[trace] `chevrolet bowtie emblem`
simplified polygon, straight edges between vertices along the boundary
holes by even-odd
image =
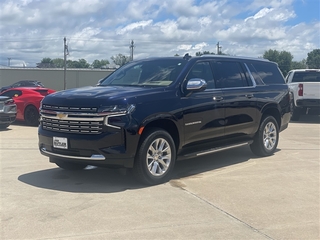
[[[57,113],[57,117],[61,119],[68,117],[68,114],[62,113]]]

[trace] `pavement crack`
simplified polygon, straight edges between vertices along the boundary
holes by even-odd
[[[180,188],[190,194],[196,198],[204,202],[214,208],[226,215],[232,218],[241,223],[250,229],[269,239],[273,240],[275,239],[262,232],[256,228],[247,223],[233,215],[222,209],[205,199],[188,190],[184,188]]]

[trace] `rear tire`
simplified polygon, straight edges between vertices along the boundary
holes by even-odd
[[[33,126],[38,126],[39,124],[39,112],[35,106],[32,105],[28,105],[30,106],[27,106],[24,112],[24,118],[27,124]]]
[[[81,170],[87,167],[87,164],[76,163],[67,161],[52,159],[51,157],[50,162],[54,162],[57,166],[65,170],[71,170],[69,171],[76,170]]]
[[[252,152],[257,155],[263,157],[272,155],[275,151],[277,147],[279,139],[279,129],[278,124],[274,117],[272,116],[266,116],[262,121],[260,125],[259,129],[254,138],[253,142],[250,146]]]
[[[162,129],[158,128],[150,128],[144,135],[138,151],[136,155],[135,160],[133,171],[134,176],[141,182],[148,185],[154,185],[166,182],[169,178],[174,166],[176,158],[176,149],[175,144],[170,134],[166,131]]]

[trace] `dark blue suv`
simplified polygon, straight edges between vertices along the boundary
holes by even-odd
[[[100,82],[99,86],[65,90],[48,95],[43,99],[41,107],[41,119],[39,129],[39,151],[63,169],[71,170],[82,169],[89,165],[105,167],[119,167],[132,168],[135,176],[144,183],[157,184],[168,180],[177,160],[209,154],[214,152],[246,145],[250,145],[253,152],[260,156],[269,156],[275,152],[279,139],[279,133],[287,127],[291,116],[289,91],[277,64],[266,60],[214,55],[195,57],[186,56],[182,57],[154,58],[133,61],[120,68]]]

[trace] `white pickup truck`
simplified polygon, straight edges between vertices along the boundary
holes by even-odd
[[[293,95],[293,113],[291,119],[295,121],[299,120],[300,116],[304,114],[313,113],[320,114],[320,69],[299,69],[295,70],[291,70],[286,77],[286,81]]]

